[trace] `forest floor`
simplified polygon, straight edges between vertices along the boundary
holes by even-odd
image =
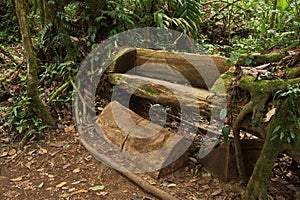
[[[0,199],[41,199],[45,200],[72,199],[98,199],[145,200],[158,199],[153,196],[145,192],[128,179],[116,171],[102,164],[91,156],[87,150],[83,147],[72,123],[67,121],[59,125],[59,128],[41,136],[31,139],[22,151],[17,150],[18,143],[11,142],[8,134],[3,133],[0,138]],[[236,180],[224,183],[212,175],[199,163],[190,163],[188,166],[158,180],[142,175],[142,178],[150,184],[158,187],[182,200],[187,199],[197,200],[202,199],[240,199],[245,190],[240,181]],[[291,169],[291,159],[283,155],[275,164],[270,182],[269,193],[274,199],[297,199],[297,190],[299,194],[300,181],[294,170]]]
[[[138,186],[115,170],[108,167],[95,159],[82,145],[74,127],[71,114],[67,109],[63,113],[64,119],[59,120],[58,128],[43,134],[34,136],[26,145],[22,151],[18,149],[19,142],[14,137],[7,129],[7,122],[0,123],[0,199],[7,200],[22,199],[49,200],[72,199],[96,199],[111,200],[115,199],[128,200],[153,200],[157,198],[152,195],[145,192]],[[140,175],[146,182],[163,190],[181,200],[187,199],[191,200],[214,199],[218,200],[231,199],[241,199],[244,192],[245,188],[239,180],[233,180],[227,183],[221,181],[210,173],[203,165],[197,162],[191,162],[188,166],[157,180],[145,175]],[[269,183],[268,191],[270,199],[275,199],[279,200],[288,199],[293,200],[300,199],[300,167],[293,162],[291,158],[284,154],[281,154],[274,165]],[[18,87],[9,87],[11,93],[15,93]],[[5,115],[0,111],[0,117]]]

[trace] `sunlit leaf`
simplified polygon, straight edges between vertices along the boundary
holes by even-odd
[[[100,186],[94,186],[89,188],[90,190],[95,191],[104,190],[105,187],[102,185]]]
[[[287,0],[279,0],[277,4],[277,9],[281,10],[282,11],[283,11],[289,7],[289,4]]]
[[[278,127],[277,125],[273,131],[273,133],[274,133],[278,132],[281,128],[281,126],[279,124]]]
[[[225,108],[226,109],[221,109],[220,114],[220,119],[223,119],[221,120],[225,119],[226,115],[227,117],[227,109]]]

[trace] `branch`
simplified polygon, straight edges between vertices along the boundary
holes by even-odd
[[[58,95],[62,93],[62,91],[70,85],[71,81],[73,81],[73,78],[70,78],[70,79],[57,89],[51,96],[49,100],[49,103],[53,101],[53,99],[55,99]]]

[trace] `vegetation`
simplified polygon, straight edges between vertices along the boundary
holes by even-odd
[[[1,112],[5,113],[4,117],[8,124],[7,128],[20,143],[21,148],[25,145],[27,140],[34,135],[40,134],[47,128],[54,127],[56,123],[54,119],[59,115],[60,109],[71,109],[72,91],[72,83],[81,63],[87,56],[89,52],[104,40],[116,34],[130,29],[144,27],[156,27],[167,28],[179,31],[189,36],[195,40],[211,53],[226,56],[230,66],[236,65],[236,74],[241,66],[256,66],[271,62],[282,62],[288,51],[299,44],[300,34],[300,0],[261,0],[255,1],[233,0],[222,1],[194,0],[114,0],[88,0],[84,1],[64,0],[0,0],[0,61],[2,73],[0,77],[1,82],[0,87]],[[232,128],[237,138],[241,128],[239,123],[246,118],[246,114],[252,113],[252,120],[257,119],[257,126],[266,131],[260,135],[267,141],[262,154],[270,157],[266,166],[260,157],[246,191],[245,199],[267,198],[266,186],[272,165],[285,144],[293,146],[287,150],[295,150],[295,145],[299,136],[300,118],[298,98],[300,94],[299,81],[300,70],[297,66],[300,55],[296,50],[297,55],[292,55],[293,59],[283,69],[287,74],[284,80],[279,79],[273,74],[269,75],[261,80],[248,76],[243,77],[235,87],[248,92],[251,96],[241,115],[232,121]],[[277,108],[276,114],[267,126],[260,121],[270,103]],[[253,52],[269,53],[276,52],[265,57],[251,54]],[[16,53],[15,47],[19,47],[21,40],[23,49]],[[243,165],[239,163],[240,174],[243,178]],[[227,127],[223,138],[228,139],[229,130]],[[235,146],[238,153],[240,146]]]

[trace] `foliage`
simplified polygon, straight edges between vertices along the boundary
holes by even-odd
[[[229,57],[229,62],[233,63],[242,54],[255,51],[262,51],[276,46],[280,46],[292,43],[298,40],[300,27],[299,0],[252,1],[230,0],[225,1],[173,0],[124,0],[104,0],[97,11],[93,12],[94,8],[93,1],[73,1],[69,0],[63,1],[54,0],[46,1],[30,0],[28,3],[30,28],[35,33],[33,40],[38,53],[41,68],[39,73],[41,89],[50,88],[54,90],[75,75],[81,62],[90,51],[93,46],[105,39],[120,32],[139,27],[150,27],[155,26],[177,30],[191,36],[212,53],[222,54]],[[14,4],[12,0],[0,0],[1,26],[0,41],[18,41],[20,37],[14,9]],[[22,107],[23,104],[26,109],[26,101],[19,101],[10,115],[12,121],[20,121],[21,117],[30,118],[28,111]],[[70,103],[72,93],[67,89],[56,101],[61,105]],[[280,93],[280,97],[288,96],[299,89],[293,86],[293,89]],[[14,125],[22,127],[29,124],[26,120]],[[251,56],[248,61],[251,62]]]
[[[289,113],[290,117],[289,119],[286,119],[291,122],[288,125],[288,127],[283,127],[279,125],[275,127],[273,131],[273,135],[274,135],[271,140],[273,140],[279,137],[281,141],[287,142],[288,143],[292,143],[293,141],[296,137],[296,133],[299,132],[300,128],[300,105],[298,101],[299,101],[300,93],[300,85],[299,83],[295,84],[292,85],[287,83],[287,87],[288,89],[286,91],[282,90],[278,90],[274,95],[273,99],[287,98],[288,96],[291,100],[291,105],[289,106],[289,110],[285,111]],[[292,124],[293,126],[290,125]]]
[[[168,7],[163,7],[159,10],[154,13],[154,21],[157,26],[165,28],[171,28],[188,33],[188,34],[196,39],[198,36],[199,30],[201,23],[201,17],[200,4],[198,1],[192,0],[175,0],[173,1],[168,1],[167,6]]]
[[[69,76],[73,76],[77,71],[77,68],[76,63],[75,63],[71,61],[66,61],[66,62],[49,65],[47,64],[43,66],[42,66],[44,70],[42,74],[41,72],[40,78],[41,76],[41,81],[44,81],[45,84],[47,84],[47,82],[63,80],[67,80]]]
[[[202,29],[204,34],[209,36],[203,38],[202,41],[209,50],[214,53],[221,51],[223,55],[227,56],[236,57],[240,54],[269,49],[275,46],[282,46],[293,43],[298,40],[300,27],[299,0],[284,0],[266,1],[262,0],[256,1],[245,1],[233,0],[231,1],[204,1],[209,3],[202,3],[201,9],[206,14],[201,17],[205,19],[205,25]]]
[[[0,0],[0,22],[1,20],[0,27],[0,43],[7,42],[15,42],[20,40],[19,28],[15,12],[14,4],[13,0]]]
[[[42,125],[42,120],[33,115],[33,113],[29,110],[28,106],[30,103],[30,99],[27,98],[22,95],[23,96],[15,96],[14,99],[15,105],[9,109],[7,116],[5,116],[5,120],[7,120],[11,133],[15,135],[17,137],[22,137],[26,134],[26,137],[30,137],[35,134],[39,134],[43,132],[46,128],[49,128],[49,126]]]

